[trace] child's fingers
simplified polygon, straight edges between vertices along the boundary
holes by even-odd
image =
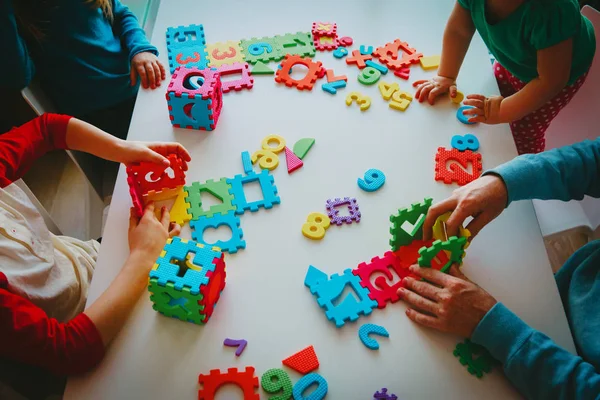
[[[483,115],[480,116],[473,117],[469,119],[468,118],[468,122],[477,123],[481,122],[484,123],[487,121]]]
[[[160,61],[157,61],[160,70],[161,80],[165,80],[166,78],[166,71],[163,65]]]
[[[434,87],[429,93],[428,97],[428,101],[432,106],[434,103],[435,99],[438,95],[442,94],[443,89],[440,87]]]
[[[147,88],[148,86],[147,76],[146,71],[144,65],[141,64],[137,66],[137,71],[140,77],[141,83],[143,88]]]
[[[422,88],[421,92],[419,96],[419,102],[423,102],[428,96],[430,92],[434,89],[434,86],[430,84],[425,84]]]
[[[457,94],[457,86],[455,85],[451,85],[449,89],[449,93],[451,98],[455,98]]]
[[[155,78],[155,82],[156,86],[160,86],[161,84],[161,72],[160,70],[158,61],[154,61],[152,65],[154,70]]]
[[[131,86],[135,86],[137,79],[137,73],[136,69],[132,65],[130,69],[130,76]]]
[[[156,79],[153,66],[151,62],[146,62],[145,64],[145,68],[147,76],[148,85],[154,90],[155,86]]]
[[[483,100],[475,99],[468,99],[463,102],[464,105],[468,105],[476,107],[482,109],[484,109],[484,102]]]
[[[471,94],[466,96],[467,99],[474,99],[483,101],[487,98],[485,96],[477,94]]]
[[[471,108],[463,110],[463,115],[467,116],[470,115],[477,116],[484,115],[484,111],[483,108],[479,108],[475,107],[476,108]]]

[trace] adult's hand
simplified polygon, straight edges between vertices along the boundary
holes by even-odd
[[[500,215],[506,206],[508,197],[507,189],[501,177],[490,174],[479,178],[468,184],[455,190],[449,198],[431,206],[426,217],[423,227],[423,240],[430,240],[432,236],[432,228],[438,217],[451,210],[451,215],[446,222],[447,237],[458,236],[459,228],[468,217],[474,218],[466,227],[472,234],[471,238],[476,236],[484,226]]]
[[[486,314],[497,302],[491,295],[472,282],[454,265],[450,269],[450,275],[428,268],[424,268],[414,265],[409,268],[411,272],[426,280],[418,280],[408,277],[403,280],[404,286],[397,291],[402,300],[410,306],[406,311],[406,315],[412,320],[422,325],[436,329],[440,331],[459,335],[463,337],[469,338],[477,326]]]

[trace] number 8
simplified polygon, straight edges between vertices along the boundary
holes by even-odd
[[[302,232],[305,237],[315,240],[319,240],[323,238],[325,234],[326,229],[330,226],[330,221],[329,217],[321,213],[315,212],[308,215],[306,223],[302,225]]]
[[[479,148],[479,142],[476,136],[468,134],[463,136],[458,135],[452,136],[451,143],[452,147],[462,152],[463,151],[468,150],[477,151]]]

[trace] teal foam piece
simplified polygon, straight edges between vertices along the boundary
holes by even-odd
[[[341,81],[336,81],[322,84],[322,90],[329,93],[334,95],[337,93],[337,89],[346,87],[346,81],[340,80]]]
[[[166,38],[167,46],[175,49],[184,47],[197,46],[202,46],[206,45],[204,29],[202,24],[193,24],[188,26],[168,27],[166,33]]]
[[[385,337],[389,337],[389,333],[384,327],[377,325],[368,323],[363,325],[359,328],[359,337],[363,344],[367,347],[372,350],[379,350],[379,343],[374,339],[368,336],[371,334],[377,335]]]
[[[369,46],[361,45],[360,46],[359,50],[361,55],[370,55],[372,54],[374,50],[373,46]]]
[[[344,57],[348,55],[348,50],[344,47],[338,47],[338,49],[334,50],[333,55],[334,57],[339,59]]]
[[[472,117],[467,115],[467,116],[463,114],[463,111],[475,107],[466,105],[458,108],[456,115],[458,120],[464,124],[471,125],[476,123],[474,122],[469,122],[469,119]]]
[[[180,97],[173,92],[167,92],[167,101],[169,105],[169,113],[171,117],[171,121],[173,125],[178,125],[181,127],[197,129],[213,130],[216,122],[213,118],[212,102],[211,98],[203,99],[199,96],[191,98],[184,94]],[[186,107],[191,107],[189,116],[185,111]]]
[[[305,277],[304,285],[308,287],[313,295],[315,294],[317,285],[322,282],[327,281],[328,277],[325,273],[316,268],[311,265],[309,268]]]
[[[309,373],[298,380],[294,386],[292,392],[294,400],[320,400],[324,399],[327,394],[328,390],[328,384],[326,380],[320,375],[315,373]],[[318,385],[309,396],[303,396],[303,392],[309,387],[315,383]]]
[[[206,51],[206,46],[203,44],[193,45],[183,46],[179,48],[167,47],[170,72],[173,74],[176,68],[181,66],[190,68],[195,67],[202,69],[208,68],[208,55]]]
[[[234,211],[230,211],[225,214],[216,214],[211,217],[203,216],[196,220],[192,220],[189,222],[192,229],[192,239],[207,246],[218,246],[223,252],[227,252],[231,254],[236,253],[240,249],[246,249],[246,243],[243,239],[243,232],[240,226],[240,221],[239,217],[235,215]],[[204,233],[207,228],[217,228],[222,225],[226,225],[232,230],[232,235],[230,239],[226,241],[219,240],[213,244],[209,244],[203,239]]]
[[[229,192],[234,197],[232,203],[236,208],[236,214],[243,214],[247,209],[254,213],[261,207],[268,209],[272,208],[276,204],[280,204],[280,199],[277,195],[277,189],[275,185],[273,176],[269,174],[268,170],[264,169],[259,173],[252,171],[245,176],[237,175],[233,178],[227,179],[227,183],[231,185]],[[251,202],[247,201],[243,188],[244,184],[259,181],[263,195],[263,199]]]
[[[376,62],[371,60],[367,60],[365,63],[367,67],[371,67],[374,68],[383,74],[387,74],[388,70],[389,69],[385,66]]]
[[[244,173],[248,174],[255,171],[254,170],[252,164],[250,155],[248,151],[245,151],[241,153],[242,158],[242,162]]]
[[[359,187],[361,189],[368,192],[373,192],[379,189],[384,184],[386,179],[385,175],[381,170],[375,169],[370,169],[365,172],[364,177],[369,179],[371,181],[367,183],[364,179],[360,178],[357,179],[357,184]]]

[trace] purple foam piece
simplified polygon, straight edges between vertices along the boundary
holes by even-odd
[[[244,350],[247,344],[247,341],[243,339],[238,340],[226,338],[223,344],[229,347],[233,347],[237,346],[237,348],[235,352],[235,355],[239,357]]]
[[[327,200],[326,206],[329,217],[332,223],[334,223],[339,226],[345,223],[350,224],[354,221],[358,223],[361,218],[361,214],[356,200],[357,199],[353,198],[346,197],[342,199],[338,198],[332,199]],[[338,206],[348,204],[349,216],[342,216],[338,215],[340,211],[334,208]]]
[[[394,394],[388,395],[387,392],[388,389],[386,388],[382,388],[381,392],[378,391],[374,393],[373,398],[379,400],[397,400],[397,396]]]

